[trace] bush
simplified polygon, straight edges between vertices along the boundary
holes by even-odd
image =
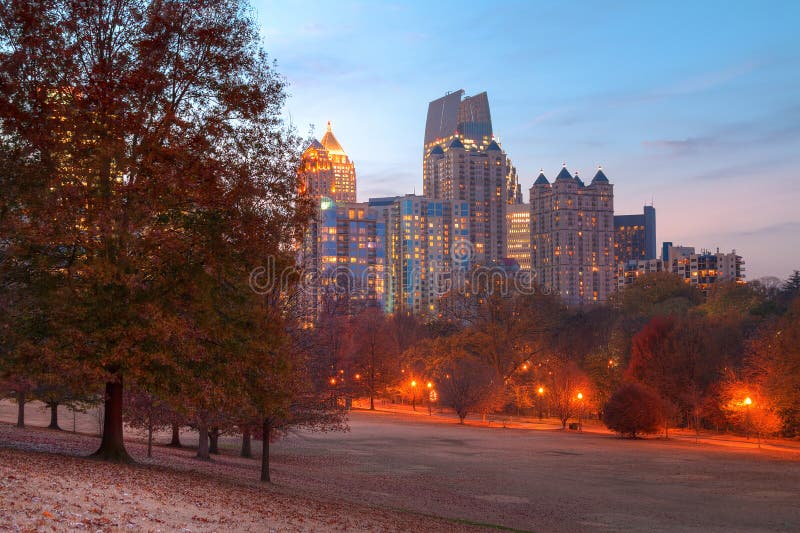
[[[614,393],[606,404],[603,411],[603,422],[610,429],[634,439],[638,434],[658,432],[662,422],[662,401],[656,393],[647,387],[638,383],[628,383],[623,385]]]

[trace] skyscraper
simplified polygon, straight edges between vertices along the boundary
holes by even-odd
[[[617,263],[624,263],[629,261],[648,260],[656,259],[656,214],[653,206],[644,206],[643,214],[631,215],[620,215],[614,216],[615,237],[615,254]]]
[[[469,257],[460,249],[461,243],[469,241],[469,205],[464,201],[433,200],[417,195],[410,194],[405,196],[370,199],[369,205],[378,223],[386,223],[385,309],[388,313],[398,311],[426,315],[435,315],[439,309],[439,297],[450,289],[455,277],[469,268]]]
[[[552,185],[541,172],[530,190],[532,272],[534,281],[544,289],[559,294],[569,305],[605,301],[615,288],[617,268],[614,257],[613,187],[600,168],[587,187],[576,174],[574,178],[564,165]]]
[[[321,201],[318,216],[311,222],[309,230],[309,244],[311,251],[305,268],[312,268],[314,276],[306,289],[306,315],[311,321],[324,309],[340,314],[353,314],[366,307],[382,307],[384,298],[385,238],[385,226],[379,222],[367,203],[334,202],[326,198]]]
[[[462,99],[464,91],[460,90],[433,101],[429,105],[425,132],[423,160],[423,195],[432,200],[467,201],[470,210],[469,231],[475,261],[479,263],[496,262],[505,256],[506,240],[506,205],[521,201],[516,171],[507,155],[494,138],[487,94],[483,93]]]
[[[303,153],[300,169],[303,185],[308,194],[318,202],[324,196],[338,202],[356,202],[356,175],[354,165],[332,132],[331,125],[328,121],[326,133],[320,141],[314,140]]]

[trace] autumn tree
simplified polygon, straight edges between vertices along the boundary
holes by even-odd
[[[604,406],[602,419],[606,427],[622,435],[633,438],[642,433],[654,433],[661,427],[662,401],[653,390],[638,383],[630,382],[622,385],[618,390],[613,393],[608,401]]]
[[[771,324],[764,326],[758,335],[753,338],[749,346],[749,353],[747,359],[747,368],[755,383],[759,385],[764,394],[776,408],[782,417],[786,434],[793,435],[800,433],[800,371],[800,297],[796,297],[785,315]]]
[[[125,393],[125,401],[123,415],[124,421],[132,428],[144,430],[146,434],[147,444],[147,458],[152,457],[152,445],[154,432],[169,427],[174,416],[172,410],[166,402],[147,392],[128,387]]]
[[[553,357],[548,358],[546,366],[547,372],[547,400],[550,406],[562,424],[562,429],[566,428],[568,420],[586,408],[589,403],[593,404],[589,379],[576,362],[564,357]]]
[[[162,1],[130,0],[95,1],[11,2],[0,7],[0,73],[5,81],[0,90],[3,202],[11,207],[2,220],[13,240],[12,254],[31,252],[33,262],[52,256],[62,300],[70,302],[69,334],[58,343],[75,363],[106,384],[104,432],[97,457],[122,461],[129,460],[122,438],[123,380],[139,381],[157,373],[175,381],[194,376],[177,363],[190,360],[189,350],[208,355],[215,340],[204,319],[207,300],[201,293],[204,288],[227,283],[231,276],[246,280],[248,266],[282,250],[308,215],[297,195],[297,143],[284,131],[279,118],[285,88],[261,49],[257,27],[244,3],[236,0]],[[201,286],[175,284],[175,276],[186,270],[205,272]],[[218,260],[208,252],[213,248],[227,250]],[[215,376],[205,376],[197,385],[214,383]],[[173,358],[173,349],[187,356]],[[188,293],[192,305],[182,306]],[[158,322],[172,327],[154,328]]]
[[[400,368],[397,355],[391,343],[390,326],[380,309],[368,308],[352,318],[352,365],[349,379],[355,382],[356,390],[363,388],[369,397],[369,409],[374,411],[374,400],[376,395],[398,380],[400,375]]]
[[[454,409],[461,424],[470,412],[481,411],[494,404],[503,392],[503,382],[494,368],[483,360],[471,354],[465,346],[464,341],[459,335],[452,335],[428,341],[422,349],[428,351],[434,361],[433,366],[436,370],[437,392],[441,403]]]
[[[631,285],[627,286],[613,297],[612,301],[622,309],[624,313],[651,317],[659,315],[681,315],[702,302],[702,294],[694,287],[684,282],[680,277],[668,272],[659,272],[637,277]]]

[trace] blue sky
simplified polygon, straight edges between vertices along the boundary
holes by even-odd
[[[746,258],[748,279],[771,275],[785,278],[800,262],[800,2],[705,1],[701,2],[418,2],[398,3],[253,0],[267,49],[290,84],[286,114],[302,134],[313,124],[318,138],[331,119],[335,134],[356,164],[359,199],[421,191],[422,140],[428,101],[461,87],[469,94],[488,91],[495,133],[517,168],[525,197],[540,168],[552,179],[564,162],[586,179],[600,163],[615,186],[615,209],[618,214],[636,213],[652,199],[657,211],[658,239],[701,248],[735,249]]]

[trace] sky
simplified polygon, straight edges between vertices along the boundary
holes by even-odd
[[[657,239],[708,250],[735,251],[745,258],[748,280],[768,276],[787,277],[800,262],[800,2],[697,1],[509,2],[335,2],[252,0],[266,49],[289,84],[285,115],[301,134],[323,135],[327,121],[356,166],[359,202],[370,197],[422,193],[422,144],[428,103],[450,91],[464,89],[467,95],[488,91],[494,132],[517,168],[525,199],[540,168],[553,179],[564,163],[588,182],[599,164],[615,186],[615,213],[636,214],[652,201],[657,211]]]

